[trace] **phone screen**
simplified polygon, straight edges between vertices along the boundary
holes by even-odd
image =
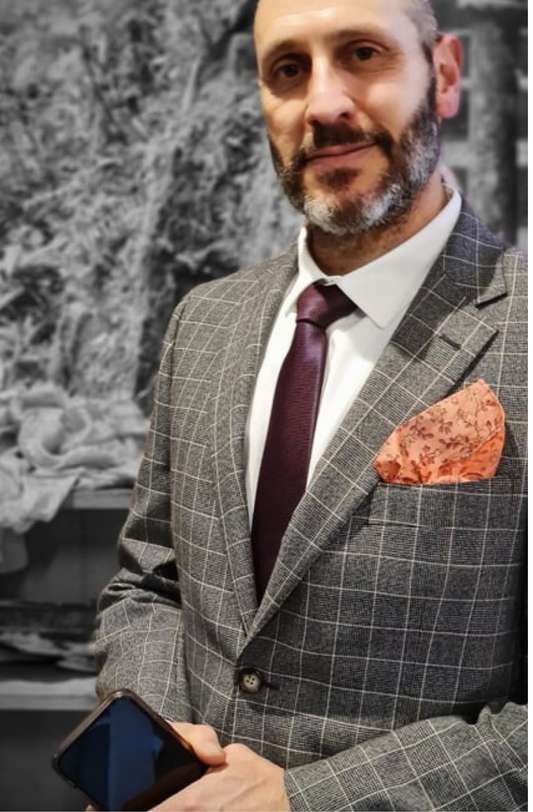
[[[162,726],[156,714],[149,713],[131,697],[121,696],[113,699],[55,758],[54,767],[88,796],[93,804],[103,810],[147,810],[203,775],[206,767],[166,727]]]

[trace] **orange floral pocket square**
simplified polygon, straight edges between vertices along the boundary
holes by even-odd
[[[449,484],[490,478],[494,475],[501,456],[505,437],[504,411],[497,398],[486,383],[481,379],[433,405],[396,428],[383,445],[373,463],[376,471],[384,482],[398,484]]]

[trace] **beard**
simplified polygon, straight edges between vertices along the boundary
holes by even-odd
[[[440,129],[435,107],[435,80],[433,76],[426,97],[405,127],[396,142],[385,128],[376,126],[367,131],[353,129],[346,124],[326,125],[315,123],[311,148],[318,149],[345,144],[372,145],[380,149],[387,159],[387,167],[378,178],[376,187],[370,192],[348,194],[350,183],[361,171],[353,169],[339,169],[324,173],[318,178],[331,194],[330,200],[311,196],[306,193],[303,174],[307,161],[307,148],[301,148],[293,156],[288,165],[284,165],[279,152],[271,140],[270,145],[274,166],[284,193],[294,207],[305,215],[310,225],[335,236],[357,235],[378,228],[388,227],[401,221],[410,210],[418,194],[427,184],[439,161],[440,155]]]

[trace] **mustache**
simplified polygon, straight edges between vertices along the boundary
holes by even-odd
[[[381,149],[389,159],[392,155],[393,147],[393,140],[387,131],[378,127],[368,131],[353,128],[344,123],[329,125],[315,123],[311,140],[295,152],[291,161],[291,170],[298,172],[303,168],[315,150],[344,145],[374,145]]]

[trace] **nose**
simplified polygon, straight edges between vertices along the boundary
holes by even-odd
[[[333,124],[343,121],[348,122],[353,116],[356,106],[351,96],[344,77],[328,62],[314,62],[308,86],[306,114],[306,123],[312,125],[317,123],[326,125]]]

